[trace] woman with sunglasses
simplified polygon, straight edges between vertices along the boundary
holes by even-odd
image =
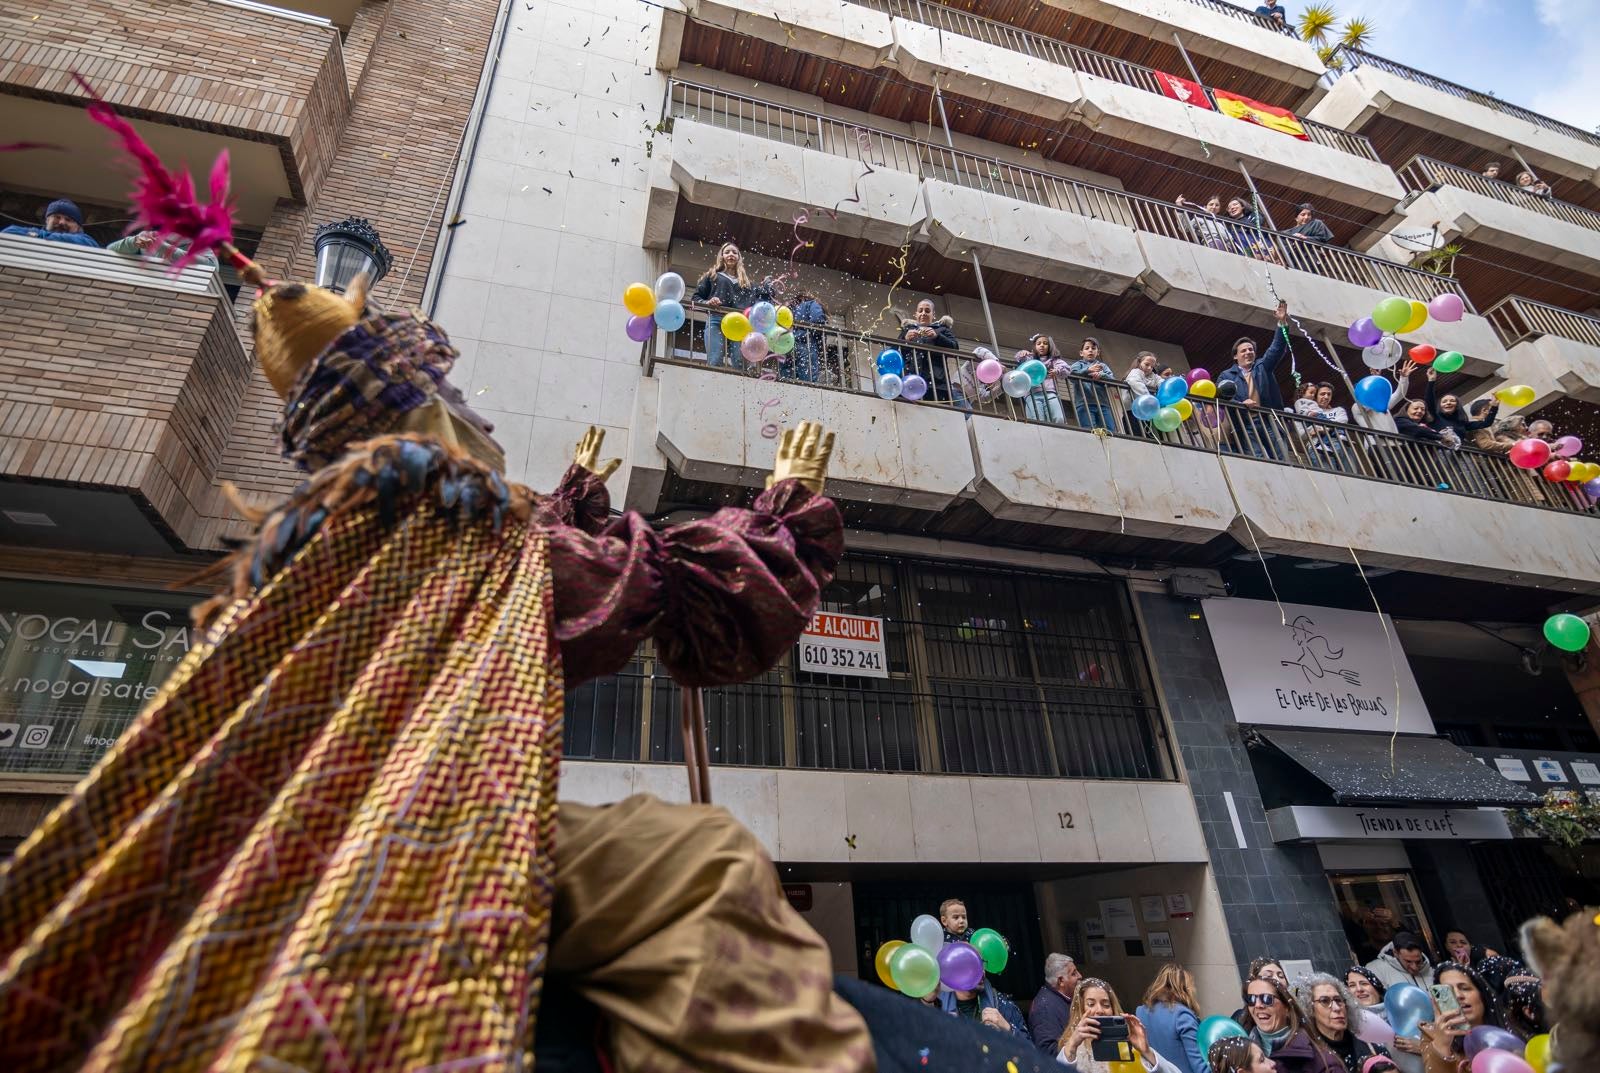
[[[1286,988],[1272,977],[1260,977],[1246,982],[1243,995],[1247,1012],[1252,1023],[1247,1036],[1260,1045],[1280,1073],[1346,1073],[1338,1057],[1313,1038],[1304,1025],[1298,1009]]]
[[[1314,1044],[1336,1056],[1346,1073],[1361,1073],[1368,1059],[1376,1055],[1388,1056],[1385,1049],[1357,1038],[1363,1017],[1372,1016],[1364,1012],[1345,985],[1332,975],[1319,973],[1311,976],[1297,991],[1306,1026]]]

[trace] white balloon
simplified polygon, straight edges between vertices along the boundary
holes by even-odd
[[[654,290],[658,302],[664,300],[681,301],[685,292],[685,282],[679,274],[670,271],[660,276],[656,282]]]
[[[944,944],[944,930],[942,925],[934,916],[923,914],[915,918],[910,928],[910,938],[912,943],[936,955]]]
[[[1027,396],[1033,389],[1033,383],[1027,373],[1019,369],[1013,369],[1006,373],[1002,379],[1002,389],[1009,397],[1020,398]]]
[[[1376,369],[1393,367],[1400,359],[1403,353],[1403,348],[1399,340],[1394,335],[1386,333],[1377,344],[1363,348],[1363,356],[1368,368]]]

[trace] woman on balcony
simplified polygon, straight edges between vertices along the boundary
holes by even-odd
[[[1350,463],[1348,436],[1344,430],[1320,423],[1325,422],[1339,425],[1348,424],[1350,419],[1345,407],[1334,405],[1334,389],[1331,383],[1323,382],[1314,385],[1311,397],[1303,397],[1295,403],[1295,413],[1301,417],[1316,418],[1317,422],[1300,422],[1310,464],[1316,467],[1348,472],[1354,468]]]
[[[1262,229],[1259,217],[1244,198],[1234,197],[1228,201],[1225,221],[1237,252],[1247,256],[1281,265],[1283,260]]]
[[[1202,207],[1180,195],[1176,200],[1177,206],[1190,214],[1187,225],[1195,241],[1210,248],[1232,252],[1234,248],[1228,230],[1218,218],[1222,210],[1221,198],[1217,195],[1211,195]]]
[[[1483,416],[1474,418],[1462,407],[1457,396],[1453,394],[1436,396],[1437,371],[1430,367],[1427,371],[1424,400],[1428,413],[1430,426],[1437,431],[1453,438],[1458,445],[1472,444],[1478,432],[1492,427],[1498,407],[1493,404]],[[1475,457],[1455,455],[1448,462],[1474,494],[1487,494],[1488,482],[1477,470]]]
[[[728,241],[719,250],[715,261],[700,279],[693,300],[712,311],[706,323],[705,342],[708,365],[719,367],[723,365],[725,356],[734,369],[744,370],[745,363],[736,346],[730,350],[721,329],[722,318],[727,311],[741,310],[758,301],[771,301],[773,296],[770,278],[752,285],[738,245]]]
[[[906,347],[901,349],[906,375],[914,373],[923,377],[929,385],[926,397],[929,401],[954,403],[959,409],[970,409],[970,405],[963,396],[946,369],[947,355],[931,350]],[[951,351],[959,351],[959,343],[953,331],[953,318],[947,315],[936,319],[934,305],[931,299],[922,299],[917,305],[913,319],[904,322],[898,338],[904,343],[918,343]]]

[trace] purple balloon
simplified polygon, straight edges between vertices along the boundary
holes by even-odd
[[[928,388],[927,381],[918,374],[912,373],[903,378],[901,398],[914,402],[920,400],[926,395]]]
[[[957,991],[972,991],[977,989],[983,980],[984,972],[981,956],[973,946],[965,942],[949,942],[938,952],[937,959],[940,969],[940,980],[945,986]]]
[[[1198,367],[1190,370],[1186,375],[1186,380],[1191,386],[1198,381],[1203,379],[1207,380],[1211,379],[1209,371],[1202,367]]]
[[[626,333],[631,340],[641,343],[645,342],[653,336],[656,326],[653,316],[648,315],[644,316],[630,316],[626,328]]]
[[[1478,1052],[1471,1061],[1471,1073],[1534,1073],[1533,1068],[1519,1055],[1495,1048]]]
[[[1485,1050],[1498,1049],[1520,1056],[1524,1049],[1523,1041],[1505,1029],[1489,1025],[1481,1025],[1470,1030],[1464,1041],[1465,1054],[1470,1058]]]
[[[1353,345],[1364,348],[1378,344],[1383,336],[1382,330],[1378,328],[1370,317],[1364,317],[1350,325],[1347,335]]]
[[[1582,485],[1582,491],[1591,497],[1600,500],[1600,478],[1595,478]]]
[[[1464,304],[1459,296],[1453,293],[1445,293],[1437,296],[1428,303],[1430,316],[1435,320],[1446,323],[1452,323],[1460,321],[1465,311]]]

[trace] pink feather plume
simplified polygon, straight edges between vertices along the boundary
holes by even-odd
[[[87,108],[90,118],[112,131],[140,169],[131,197],[136,216],[129,232],[147,229],[188,240],[190,246],[171,266],[176,273],[207,252],[221,251],[233,243],[233,209],[229,199],[229,159],[226,149],[219,153],[209,176],[209,204],[198,203],[192,178],[187,172],[175,175],[166,169],[155,152],[121,116],[107,103],[81,75],[72,76],[93,99]]]

